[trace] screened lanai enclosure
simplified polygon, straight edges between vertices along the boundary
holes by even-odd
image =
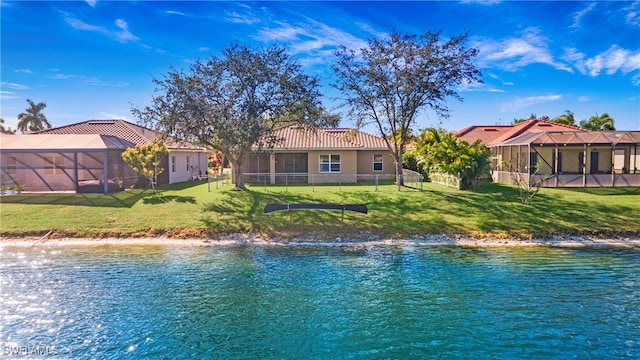
[[[0,163],[2,187],[20,185],[25,191],[36,192],[112,193],[133,187],[141,181],[138,175],[124,163],[121,157],[122,150],[133,145],[116,137],[100,135],[26,135],[14,136],[2,135]],[[158,183],[166,183],[168,179],[159,179]]]
[[[250,172],[247,176],[248,183],[269,183],[282,184],[287,183],[292,184],[308,182],[308,154],[304,153],[289,153],[273,154],[273,159],[272,161],[270,153],[255,153],[250,155],[249,160],[249,166]],[[273,174],[269,173],[272,166],[271,161],[275,170]],[[271,179],[273,176],[273,182]]]
[[[607,187],[640,186],[640,131],[592,131],[584,132],[569,131],[565,132],[548,132],[524,134],[490,147],[493,152],[492,177],[494,181],[501,183],[513,183],[514,172],[518,171],[526,177],[547,178],[542,185],[546,187]]]

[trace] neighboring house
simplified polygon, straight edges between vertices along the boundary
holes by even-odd
[[[395,176],[395,163],[384,139],[354,129],[332,128],[311,129],[294,125],[290,125],[275,130],[272,135],[276,142],[274,147],[263,151],[256,146],[245,171],[245,181],[249,183],[267,183],[271,184],[282,183],[351,183],[361,181],[392,180]]]
[[[492,176],[494,181],[501,183],[513,183],[512,170],[518,169],[526,177],[535,176],[539,179],[550,176],[541,186],[552,187],[587,187],[640,186],[640,131],[591,131],[541,120],[530,120],[525,122],[509,126],[474,126],[455,132],[458,137],[469,142],[480,140],[492,150]]]
[[[22,184],[26,191],[65,191],[82,193],[89,192],[107,193],[134,187],[141,179],[121,160],[121,153],[128,148],[151,142],[157,137],[154,131],[122,120],[92,120],[25,135],[0,135],[0,174],[3,185]],[[159,185],[184,181],[206,175],[208,149],[190,144],[168,142],[169,155],[160,164],[165,170],[158,178]]]

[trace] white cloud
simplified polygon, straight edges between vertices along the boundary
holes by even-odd
[[[632,84],[635,86],[640,86],[640,73],[638,73],[633,76],[632,77]]]
[[[640,1],[636,1],[631,3],[627,6],[622,9],[626,14],[625,15],[625,19],[628,24],[635,26],[640,26]]]
[[[501,0],[463,0],[460,2],[467,4],[475,4],[489,6],[501,3],[503,1]]]
[[[227,16],[224,19],[232,23],[241,24],[245,24],[249,25],[261,22],[260,18],[257,17],[252,14],[241,14],[237,12],[233,11],[229,12],[227,12]]]
[[[166,14],[173,15],[186,16],[186,14],[182,12],[170,10],[165,11]]]
[[[113,32],[113,35],[121,42],[134,41],[138,40],[138,37],[137,37],[131,33],[128,29],[128,25],[125,21],[121,19],[117,19],[114,24],[123,31],[117,32]]]
[[[616,45],[612,45],[609,49],[596,55],[596,56],[589,58],[583,53],[579,52],[573,48],[569,48],[565,49],[565,56],[562,58],[569,62],[583,74],[587,74],[594,77],[599,76],[603,71],[608,75],[616,74],[619,70],[622,74],[627,74],[634,71],[640,70],[640,51],[632,51],[621,48]]]
[[[16,83],[2,82],[0,82],[0,87],[13,89],[16,90],[25,90],[30,88],[28,86]]]
[[[128,24],[124,20],[120,19],[115,20],[115,26],[121,30],[110,30],[104,27],[86,23],[76,18],[71,14],[64,12],[62,12],[64,19],[69,25],[75,29],[84,31],[97,32],[123,43],[129,41],[136,41],[139,39],[128,30]]]
[[[17,99],[21,97],[14,92],[0,90],[0,99],[4,100],[8,100]]]
[[[573,14],[573,23],[568,27],[571,28],[576,29],[580,27],[580,24],[583,17],[594,9],[597,4],[597,3],[593,2],[588,5],[583,9]]]
[[[60,73],[56,73],[56,74],[49,76],[49,78],[63,80],[72,78],[76,78],[79,76],[73,75],[68,75]]]
[[[504,80],[495,74],[490,72],[485,74],[487,75],[487,76],[493,79],[500,81],[502,85],[509,86],[513,86],[514,84],[513,82],[507,81]]]
[[[97,0],[85,0],[87,4],[88,4],[92,7],[96,7],[95,6],[97,2]]]
[[[480,39],[474,39],[471,46],[479,50],[478,61],[481,67],[496,66],[508,71],[514,71],[522,67],[537,63],[546,64],[560,70],[572,72],[572,68],[561,62],[556,61],[550,51],[547,45],[547,39],[539,34],[538,28],[528,28],[518,37],[507,38],[502,40]]]
[[[19,73],[25,73],[29,74],[33,73],[33,71],[29,69],[16,69],[18,70],[14,70],[14,72]]]
[[[578,99],[579,102],[588,102],[594,100],[594,97],[592,96],[580,96]]]
[[[103,112],[104,113],[100,113],[100,118],[105,119],[112,119],[123,120],[127,121],[132,122],[132,120],[128,115],[122,116],[124,115],[117,115],[113,113],[109,113]]]
[[[295,54],[304,53],[311,56],[324,57],[317,60],[322,61],[326,61],[325,55],[330,53],[341,45],[345,46],[349,49],[360,49],[366,46],[367,42],[339,29],[331,27],[325,24],[309,18],[306,18],[296,24],[291,24],[284,22],[276,22],[277,27],[264,29],[258,32],[257,39],[266,42],[270,42],[274,41],[287,43],[290,50]]]
[[[550,102],[556,101],[561,99],[563,95],[553,94],[554,95],[533,96],[521,98],[517,98],[510,102],[502,104],[501,109],[502,112],[513,111],[517,111],[535,104]]]

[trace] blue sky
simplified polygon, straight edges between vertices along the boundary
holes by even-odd
[[[524,118],[533,113],[555,117],[567,110],[574,112],[577,121],[606,112],[612,116],[619,130],[640,130],[640,1],[585,2],[451,1],[371,2],[367,1],[295,2],[249,2],[213,1],[181,2],[69,1],[34,2],[2,1],[0,7],[1,31],[1,117],[14,129],[18,114],[27,108],[27,99],[48,104],[44,112],[54,127],[91,119],[119,118],[136,122],[130,111],[131,106],[144,107],[154,94],[153,77],[161,77],[169,68],[186,69],[196,59],[215,55],[235,41],[255,47],[277,44],[286,47],[291,55],[300,61],[307,73],[321,79],[325,107],[334,108],[339,104],[337,91],[330,86],[334,79],[330,65],[334,60],[333,52],[339,44],[358,50],[372,37],[383,38],[392,31],[417,34],[430,30],[441,30],[444,38],[469,31],[468,45],[480,49],[476,64],[483,74],[484,84],[468,84],[457,89],[464,102],[449,98],[450,118],[444,120],[427,111],[420,114],[416,128],[436,126],[455,131],[471,125],[510,124],[514,118]],[[350,118],[342,117],[342,126],[354,126]]]

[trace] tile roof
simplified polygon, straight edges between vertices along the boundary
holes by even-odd
[[[107,149],[122,150],[136,145],[134,144],[115,136],[91,134],[25,134],[23,135],[0,135],[0,149],[4,151],[15,150],[37,150],[41,151],[52,150],[102,150]]]
[[[477,126],[472,126],[453,133],[460,138],[470,143],[480,140],[484,144],[488,146],[494,145],[526,133],[539,133],[553,131],[567,131],[574,132],[578,131],[583,132],[586,130],[576,127],[543,120],[534,119],[511,125]]]
[[[65,134],[69,135],[92,134],[105,135],[117,137],[135,145],[140,144],[145,144],[154,141],[157,137],[156,131],[119,119],[113,119],[109,120],[91,120],[44,130],[31,134]],[[172,149],[188,149],[205,150],[201,146],[184,142],[168,141],[166,146]]]
[[[342,149],[354,149],[358,150],[375,149],[387,149],[387,145],[384,139],[355,129],[341,128],[321,128],[315,129],[302,127],[295,125],[289,125],[277,129],[270,135],[276,140],[274,149],[285,150]]]

